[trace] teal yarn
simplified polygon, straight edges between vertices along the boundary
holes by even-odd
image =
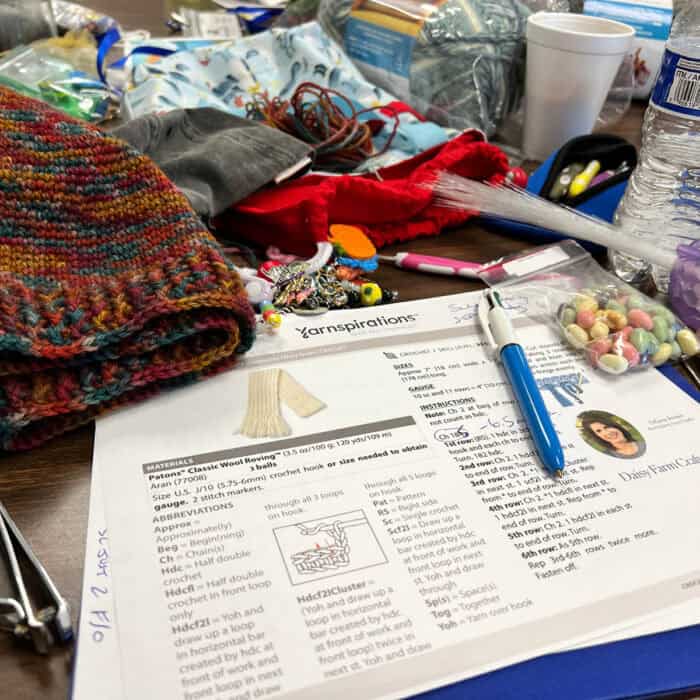
[[[520,101],[524,74],[525,26],[530,12],[526,5],[516,0],[448,0],[436,8],[422,26],[413,48],[409,71],[410,104],[431,120],[445,126],[457,129],[478,128],[488,136],[492,136],[508,114],[516,109]],[[318,22],[343,47],[346,25],[353,6],[352,0],[320,0]],[[387,77],[387,84],[378,84],[390,92],[396,90]],[[377,75],[373,73],[369,78],[377,82]]]

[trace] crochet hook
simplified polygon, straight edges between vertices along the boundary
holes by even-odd
[[[379,255],[377,259],[387,262],[393,262],[396,267],[429,273],[452,276],[457,276],[474,279],[478,279],[478,272],[483,264],[452,259],[405,252],[401,252],[393,256],[385,256]]]

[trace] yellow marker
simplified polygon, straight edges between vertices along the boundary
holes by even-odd
[[[570,198],[576,197],[586,191],[592,181],[600,171],[601,165],[599,161],[593,159],[580,174],[576,176],[569,187],[568,196]]]

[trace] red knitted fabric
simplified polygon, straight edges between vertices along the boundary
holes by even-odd
[[[484,142],[480,132],[469,131],[446,143],[396,165],[379,170],[377,174],[332,176],[310,175],[252,195],[216,220],[215,225],[226,234],[241,235],[264,246],[276,245],[288,252],[304,255],[313,255],[316,242],[325,241],[331,224],[350,224],[362,227],[377,247],[422,236],[436,235],[445,227],[462,224],[471,213],[434,206],[432,202],[432,192],[420,185],[433,181],[438,173],[446,171],[474,179],[500,181],[508,171],[507,157],[499,148]]]

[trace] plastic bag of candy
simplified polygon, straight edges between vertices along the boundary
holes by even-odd
[[[593,367],[613,375],[660,365],[695,355],[700,349],[698,337],[679,320],[677,316],[662,303],[641,293],[602,268],[593,257],[574,241],[566,240],[550,246],[527,251],[487,264],[480,272],[480,277],[490,286],[522,292],[535,301],[528,313],[534,319],[548,321],[569,345],[583,353]]]

